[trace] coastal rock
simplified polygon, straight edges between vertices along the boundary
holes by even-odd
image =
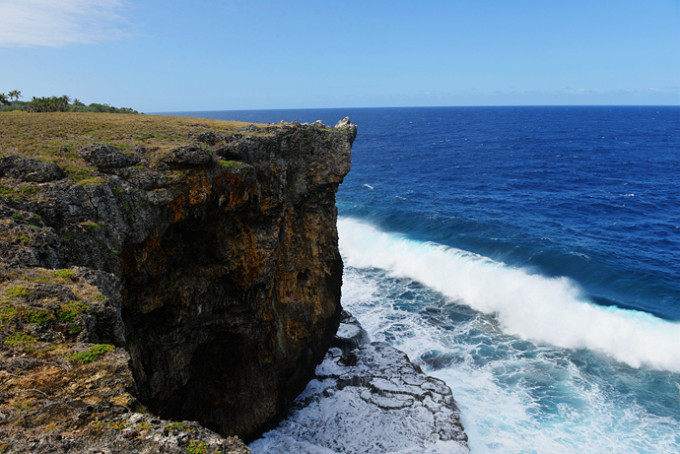
[[[104,171],[126,167],[135,163],[135,161],[119,151],[116,147],[98,144],[92,144],[79,150],[79,155],[88,162],[97,167],[100,171]]]
[[[239,132],[255,132],[259,131],[259,128],[253,124],[250,124],[246,126],[240,129],[239,128]]]
[[[88,153],[85,162],[96,165],[82,184],[65,179],[28,187],[3,167],[0,203],[0,360],[0,440],[9,440],[15,452],[187,452],[193,442],[194,452],[228,452],[223,437],[237,435],[247,440],[259,435],[263,428],[280,418],[314,373],[315,366],[323,359],[339,323],[342,263],[337,247],[335,193],[350,167],[351,146],[357,131],[353,125],[342,129],[301,125],[262,128],[257,135],[239,135],[234,139],[216,132],[216,143],[208,148],[194,144],[167,150],[138,151],[140,168],[115,168],[115,153]],[[168,421],[195,421],[208,429],[185,431],[175,444],[154,420]],[[217,160],[218,151],[232,144],[240,151],[239,160]],[[28,158],[7,156],[2,163],[26,162]],[[222,436],[213,445],[209,428]]]
[[[147,191],[151,191],[155,189],[163,188],[168,185],[168,178],[163,174],[156,172],[152,172],[145,169],[131,168],[127,168],[117,173],[117,174],[132,185],[140,189]]]
[[[212,163],[214,159],[211,151],[203,148],[196,144],[177,148],[170,151],[171,152],[161,158],[162,162],[174,167],[191,167],[208,165]]]
[[[333,346],[317,369],[315,377],[297,399],[288,417],[275,429],[264,434],[263,438],[254,442],[252,446],[257,453],[302,452],[320,452],[353,454],[406,452],[435,454],[468,453],[467,437],[460,421],[460,413],[449,388],[443,381],[427,376],[401,352],[384,343],[370,343],[366,333],[351,315],[345,313]]]
[[[10,177],[21,181],[43,183],[61,179],[66,176],[62,169],[55,164],[41,161],[37,159],[19,156],[11,155],[10,156],[0,157],[0,177]]]
[[[224,140],[225,136],[224,134],[218,134],[212,131],[208,131],[204,132],[190,132],[189,135],[190,138],[198,142],[206,144],[212,146],[216,144],[219,140]]]

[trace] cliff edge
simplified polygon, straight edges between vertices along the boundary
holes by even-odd
[[[314,374],[339,324],[342,263],[337,247],[335,192],[349,170],[351,149],[357,128],[346,119],[332,127],[316,124],[248,125],[190,118],[73,114],[1,114],[0,119],[0,357],[0,452],[248,452],[235,434],[248,441],[278,419]]]

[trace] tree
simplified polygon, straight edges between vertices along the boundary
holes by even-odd
[[[8,96],[3,93],[0,93],[0,105],[9,105],[11,104],[7,97]]]
[[[21,92],[20,90],[13,90],[9,92],[8,95],[9,98],[15,100],[13,101],[17,101],[22,97]]]
[[[43,97],[39,98],[33,97],[32,101],[29,103],[28,110],[34,112],[64,112],[69,110],[69,97],[65,95],[60,97]]]

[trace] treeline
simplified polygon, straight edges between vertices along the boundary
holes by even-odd
[[[77,99],[71,100],[70,96],[33,97],[31,101],[20,101],[21,93],[19,90],[13,90],[5,94],[0,92],[0,111],[12,111],[17,110],[31,112],[99,112],[139,114],[136,110],[126,107],[119,108],[111,106],[107,104],[93,103],[86,105]]]

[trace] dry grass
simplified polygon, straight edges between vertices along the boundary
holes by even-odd
[[[116,146],[121,152],[127,152],[142,146],[150,152],[161,152],[193,142],[189,137],[189,133],[213,132],[228,133],[243,127],[248,123],[186,117],[97,113],[46,113],[0,112],[0,156],[11,154],[35,157],[48,162],[53,162],[63,168],[72,180],[79,181],[92,177],[94,169],[77,156],[77,151],[88,144],[95,143]]]

